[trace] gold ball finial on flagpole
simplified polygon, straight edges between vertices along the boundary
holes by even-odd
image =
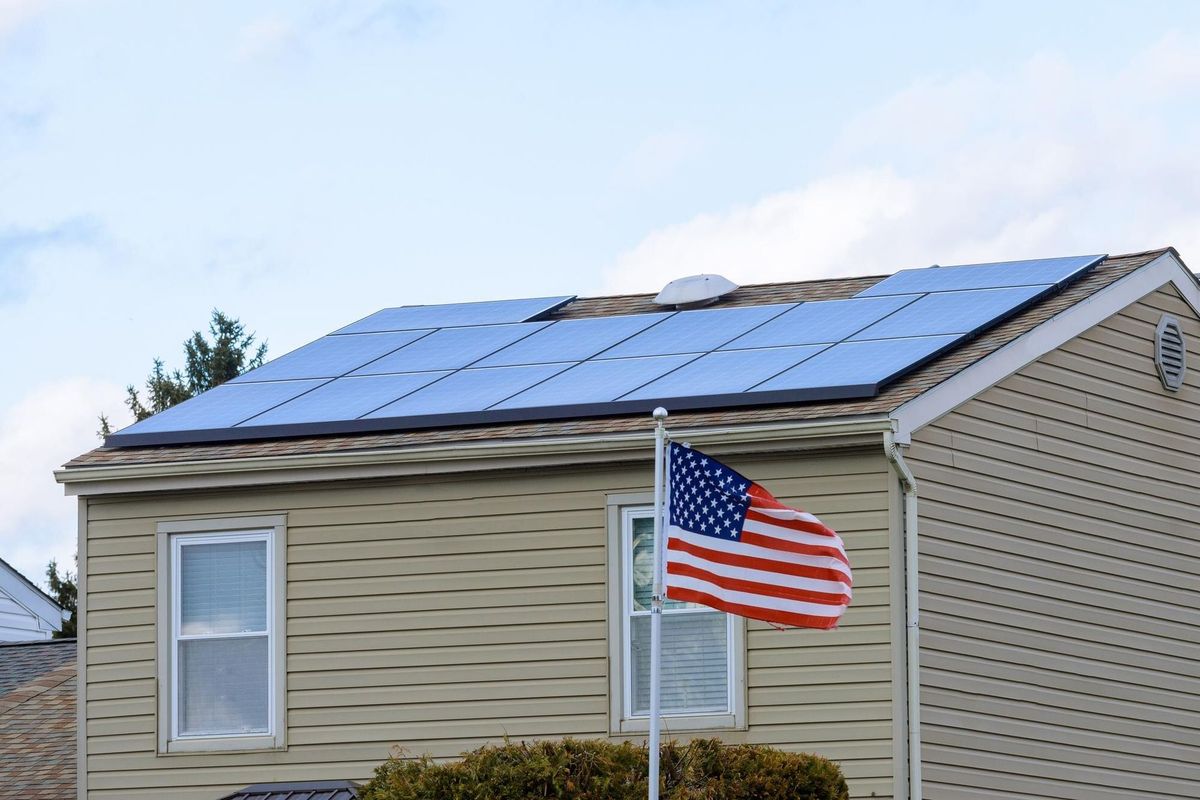
[[[667,418],[668,412],[665,408],[660,406],[655,408],[652,413],[653,418],[657,420],[661,420]]]

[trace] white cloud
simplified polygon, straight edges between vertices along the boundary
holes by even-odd
[[[0,41],[49,5],[49,0],[0,0]]]
[[[0,556],[32,580],[43,584],[45,566],[51,557],[70,567],[75,550],[76,504],[74,498],[64,497],[62,489],[54,480],[52,471],[73,457],[97,445],[97,415],[105,410],[116,428],[127,423],[122,403],[124,392],[120,386],[82,378],[71,378],[36,387],[0,415]]]
[[[675,276],[715,271],[741,283],[889,272],[902,267],[1078,253],[1131,251],[1172,244],[1200,263],[1200,123],[1178,109],[1194,106],[1200,87],[1200,43],[1174,34],[1100,73],[1051,55],[1038,56],[1007,72],[970,74],[912,85],[849,123],[826,159],[826,175],[791,190],[764,197],[750,206],[708,214],[653,232],[615,261],[606,273],[606,290],[653,292]]]

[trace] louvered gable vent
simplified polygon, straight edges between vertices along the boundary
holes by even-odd
[[[1186,346],[1179,321],[1171,315],[1163,315],[1156,329],[1155,348],[1156,365],[1164,387],[1171,391],[1178,391],[1183,384],[1186,371]]]

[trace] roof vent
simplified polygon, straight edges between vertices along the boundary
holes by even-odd
[[[716,302],[721,297],[738,288],[738,285],[719,275],[709,274],[701,274],[672,280],[659,293],[654,300],[656,304],[681,308],[695,308],[709,305]]]
[[[1186,371],[1186,346],[1179,321],[1173,316],[1164,314],[1157,325],[1155,341],[1155,361],[1159,375],[1165,388],[1170,391],[1177,391],[1182,387]]]

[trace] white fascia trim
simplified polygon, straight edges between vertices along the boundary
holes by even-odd
[[[54,473],[68,495],[87,496],[138,491],[228,487],[327,480],[433,474],[541,466],[562,466],[627,460],[652,453],[653,429],[648,416],[646,430],[609,434],[564,436],[522,440],[486,440],[388,449],[166,463],[63,468]],[[707,446],[726,445],[744,447],[747,452],[798,449],[827,443],[852,443],[855,437],[862,437],[864,445],[877,441],[881,433],[892,429],[891,418],[882,414],[859,417],[766,424],[673,428],[674,435]]]
[[[943,382],[897,408],[891,415],[896,423],[895,441],[909,445],[913,433],[1024,367],[1168,283],[1173,284],[1193,310],[1200,315],[1200,285],[1173,252],[1168,252],[1065,310]]]

